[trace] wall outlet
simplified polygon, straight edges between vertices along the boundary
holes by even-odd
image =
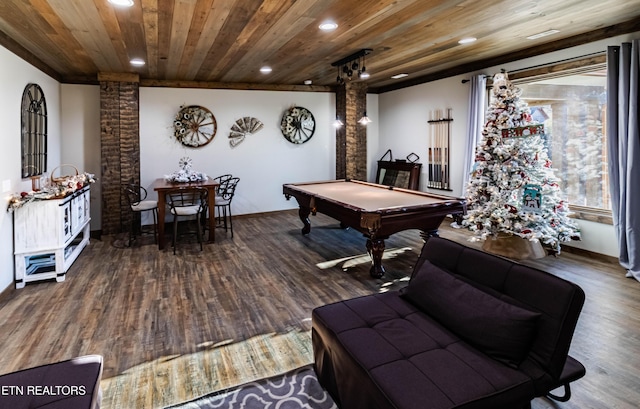
[[[11,190],[11,180],[4,180],[2,183],[2,193],[5,193]]]

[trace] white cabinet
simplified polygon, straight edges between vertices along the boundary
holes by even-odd
[[[89,202],[91,189],[87,186],[62,199],[43,200],[31,202],[19,208],[14,211],[14,244],[15,266],[15,282],[16,288],[23,288],[26,282],[36,281],[55,278],[59,282],[64,281],[66,272],[89,241],[90,235],[90,207]]]

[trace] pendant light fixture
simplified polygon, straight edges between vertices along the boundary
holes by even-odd
[[[363,117],[362,117],[357,121],[361,124],[366,126],[368,124],[372,122],[372,121],[367,115],[366,111],[365,110]]]
[[[346,80],[359,79],[364,79],[369,78],[369,74],[366,70],[365,61],[365,56],[371,53],[372,49],[362,49],[346,57],[332,63],[331,65],[338,68],[338,75],[335,80],[339,84],[344,84]]]

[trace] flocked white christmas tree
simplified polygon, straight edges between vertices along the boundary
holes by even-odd
[[[544,126],[532,124],[528,106],[520,97],[521,91],[510,82],[506,73],[499,73],[494,76],[492,96],[481,141],[476,149],[475,162],[467,189],[468,212],[462,223],[472,231],[476,240],[483,240],[504,233],[532,240],[536,239],[556,253],[560,253],[560,243],[579,238],[579,230],[568,216],[568,205],[561,199],[558,181],[554,174],[542,137]]]

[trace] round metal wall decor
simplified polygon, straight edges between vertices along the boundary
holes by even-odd
[[[285,138],[290,142],[296,144],[301,144],[307,142],[313,135],[315,131],[315,120],[312,113],[307,108],[295,106],[284,112],[281,123],[281,130]]]
[[[213,140],[217,130],[217,125],[216,120],[212,112],[205,107],[194,105],[181,107],[174,120],[174,137],[181,143],[186,146],[196,148],[204,146]]]

